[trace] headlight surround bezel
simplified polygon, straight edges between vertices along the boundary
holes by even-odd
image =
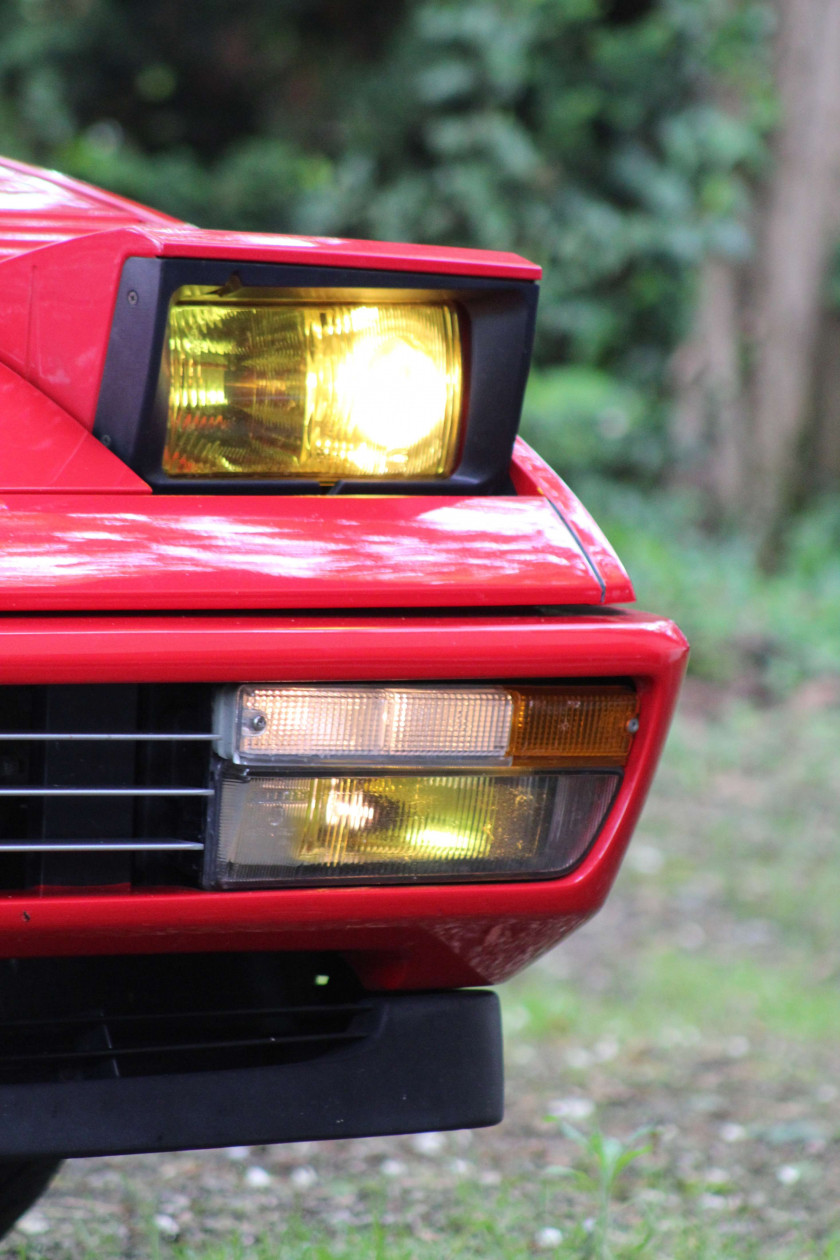
[[[123,267],[93,433],[157,491],[170,493],[315,494],[327,491],[360,494],[489,494],[505,490],[529,364],[538,289],[533,282],[248,262],[130,258]],[[450,476],[408,480],[362,477],[320,481],[300,478],[224,476],[170,477],[162,470],[168,407],[161,377],[169,304],[177,290],[194,285],[225,287],[233,280],[247,290],[272,290],[307,299],[337,301],[399,300],[413,302],[452,302],[458,306],[465,370],[458,460]]]

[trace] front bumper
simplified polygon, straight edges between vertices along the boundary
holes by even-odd
[[[195,1073],[185,1071],[164,1075],[0,1085],[0,1127],[3,1159],[73,1157],[351,1137],[485,1126],[500,1122],[503,1109],[503,1073],[498,999],[490,992],[370,996],[371,1031],[363,1039],[308,1061]]]
[[[385,887],[350,887],[211,892],[190,888],[11,890],[0,897],[0,957],[189,952],[220,950],[330,950],[346,956],[369,989],[434,989],[496,983],[515,973],[593,914],[606,897],[642,805],[667,729],[688,652],[683,637],[669,622],[643,614],[607,609],[601,613],[396,616],[112,616],[7,618],[0,625],[0,683],[323,681],[461,679],[631,679],[639,694],[640,724],[616,802],[592,849],[575,871],[560,879]]]

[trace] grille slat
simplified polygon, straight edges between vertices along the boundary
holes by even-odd
[[[313,1018],[366,1013],[372,1009],[370,1004],[331,1001],[329,1005],[302,1003],[279,1006],[230,1006],[212,1010],[216,1020],[244,1020],[256,1017],[304,1017]],[[12,1019],[1,1020],[3,1031],[42,1029],[59,1030],[76,1027],[99,1028],[105,1017],[101,1011],[40,1018]],[[149,1011],[142,1014],[124,1013],[110,1014],[106,1019],[112,1030],[137,1024],[148,1026],[169,1023],[176,1020],[179,1025],[208,1018],[208,1010],[195,1010],[177,1011],[177,1014]]]
[[[164,733],[86,732],[19,732],[0,731],[0,744],[7,742],[42,742],[46,741],[67,742],[117,742],[121,741],[138,743],[159,742],[181,743],[186,742],[213,743],[218,737],[212,733]]]
[[[123,1046],[113,1045],[97,1049],[65,1051],[47,1051],[39,1053],[4,1054],[0,1060],[3,1066],[14,1067],[24,1063],[32,1067],[75,1062],[89,1064],[116,1059],[138,1059],[154,1056],[204,1052],[224,1052],[231,1053],[262,1049],[275,1049],[309,1044],[346,1042],[361,1039],[366,1035],[365,1031],[346,1030],[279,1036],[269,1035],[245,1038],[204,1039],[190,1043],[185,1041],[175,1045],[168,1042],[152,1043],[141,1046]],[[102,1024],[101,1030],[111,1032],[111,1026]]]
[[[209,797],[214,794],[212,789],[196,788],[139,787],[121,788],[100,787],[92,785],[88,787],[30,787],[12,788],[0,787],[0,797],[30,797],[35,798],[74,797]]]
[[[202,852],[205,845],[200,841],[162,840],[155,838],[154,842],[141,840],[133,841],[22,841],[3,841],[0,847],[0,856],[3,852],[14,853],[23,853],[118,852]]]

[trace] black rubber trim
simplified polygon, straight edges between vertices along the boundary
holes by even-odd
[[[14,1224],[45,1191],[61,1164],[61,1160],[45,1159],[0,1161],[0,1237],[4,1237]]]
[[[370,999],[379,1016],[377,1029],[365,1041],[308,1062],[235,1070],[41,1084],[0,1085],[0,1158],[19,1159],[91,1156],[365,1136],[487,1126],[500,1122],[503,1112],[503,1072],[499,1007],[496,995],[485,990],[448,993],[374,995]]]

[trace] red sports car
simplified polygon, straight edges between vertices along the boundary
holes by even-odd
[[[60,1157],[491,1125],[502,1115],[502,1069],[497,998],[479,988],[511,976],[592,915],[606,897],[639,814],[667,729],[688,652],[680,631],[662,618],[626,610],[633,588],[608,542],[565,484],[516,437],[537,301],[538,267],[512,254],[200,230],[52,173],[0,164],[0,973],[0,1223],[8,1225],[40,1190]]]

